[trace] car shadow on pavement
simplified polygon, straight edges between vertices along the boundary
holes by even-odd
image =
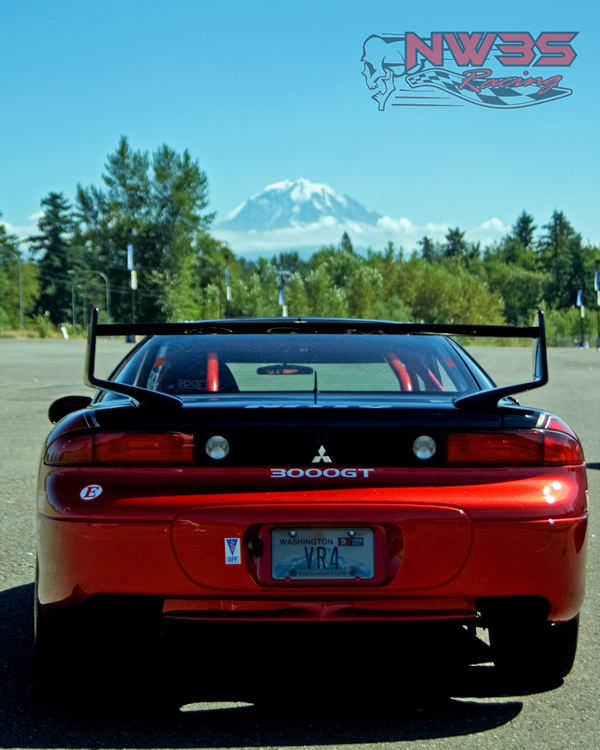
[[[66,706],[41,707],[34,702],[31,679],[32,609],[33,589],[32,583],[0,592],[0,641],[2,648],[0,683],[0,748],[53,748],[76,747],[99,748],[163,748],[295,746],[385,743],[467,735],[490,730],[510,722],[523,710],[521,699],[504,696],[490,666],[469,667],[459,677],[433,689],[431,681],[416,686],[397,669],[387,669],[386,679],[371,684],[353,680],[353,664],[294,663],[293,654],[284,649],[278,670],[265,676],[258,690],[253,689],[252,700],[244,702],[244,682],[256,684],[247,674],[230,673],[224,680],[239,687],[229,695],[213,695],[210,702],[190,702],[179,710],[158,710],[156,706],[133,710],[124,704],[119,711],[101,709],[83,696],[77,708]]]

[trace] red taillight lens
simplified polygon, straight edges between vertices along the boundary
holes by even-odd
[[[81,435],[60,437],[48,447],[44,461],[51,465],[95,465],[99,464],[118,465],[189,465],[194,463],[195,455],[195,443],[193,435],[179,432],[161,433],[130,433],[90,433]]]
[[[462,466],[533,466],[579,464],[584,461],[583,453],[579,441],[571,435],[560,432],[540,430],[494,433],[474,433],[452,434],[447,437],[447,465]]]
[[[545,463],[553,465],[579,464],[584,462],[584,455],[581,445],[576,437],[562,433],[556,432],[544,432],[545,441],[544,446]]]
[[[46,464],[82,465],[93,463],[93,446],[91,434],[79,434],[73,436],[69,435],[60,437],[56,440],[47,448],[44,460]]]

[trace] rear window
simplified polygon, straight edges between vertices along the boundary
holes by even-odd
[[[432,335],[412,335],[260,334],[248,335],[229,334],[221,335],[155,336],[148,340],[117,372],[116,380],[154,390],[181,396],[206,393],[246,393],[309,392],[317,387],[320,392],[360,392],[379,393],[392,392],[448,394],[471,392],[478,389],[474,376],[461,358],[460,351],[444,337]]]

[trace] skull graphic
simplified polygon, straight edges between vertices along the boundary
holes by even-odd
[[[377,103],[380,111],[384,110],[387,101],[395,89],[394,79],[401,76],[405,73],[405,61],[403,53],[404,43],[404,36],[386,36],[372,35],[364,41],[361,60],[364,64],[362,74],[364,76],[367,87],[373,92],[372,97]]]

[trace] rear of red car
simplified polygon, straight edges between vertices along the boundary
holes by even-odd
[[[425,336],[414,336],[411,351],[390,351],[388,341],[358,342],[370,352],[360,360],[352,391],[321,389],[334,374],[341,357],[308,355],[309,340],[275,359],[275,351],[240,354],[240,342],[230,338],[221,348],[210,338],[203,352],[181,351],[173,342],[156,338],[154,351],[145,343],[115,377],[143,388],[159,383],[162,393],[181,399],[181,405],[132,405],[120,396],[100,398],[93,406],[64,417],[48,438],[40,474],[38,498],[39,538],[38,616],[43,623],[86,610],[118,612],[138,603],[158,632],[234,625],[239,628],[302,626],[326,628],[354,624],[415,623],[489,628],[496,665],[511,673],[533,671],[552,680],[567,674],[575,653],[578,613],[583,599],[587,497],[584,461],[578,438],[559,418],[506,401],[499,407],[462,408],[457,402],[481,391],[486,376],[449,341],[433,347]],[[374,346],[384,351],[385,364],[394,379],[389,391],[377,391]],[[269,381],[269,391],[243,390],[243,383]],[[185,373],[179,366],[197,357],[194,373]]]

